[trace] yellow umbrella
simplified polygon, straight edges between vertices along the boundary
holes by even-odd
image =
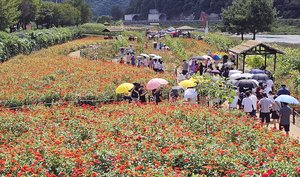
[[[196,83],[190,80],[185,80],[181,82],[180,81],[179,86],[188,87],[195,87],[196,85]]]
[[[127,92],[133,88],[135,86],[133,84],[129,83],[123,83],[125,84],[121,84],[121,85],[117,87],[116,92],[117,93],[123,93]]]
[[[188,79],[193,82],[196,82],[197,80],[193,78]]]

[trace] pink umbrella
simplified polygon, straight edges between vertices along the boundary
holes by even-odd
[[[166,79],[157,78],[153,78],[155,79],[151,79],[147,84],[146,88],[149,90],[153,90],[157,88],[162,85],[167,84],[168,84],[168,81],[164,80]]]

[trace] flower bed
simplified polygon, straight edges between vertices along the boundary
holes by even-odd
[[[110,62],[79,59],[71,58],[65,55],[68,51],[78,49],[82,47],[101,42],[101,38],[86,38],[70,42],[45,49],[27,56],[25,55],[20,55],[0,65],[0,85],[2,85],[0,93],[1,106],[12,107],[26,105],[40,102],[49,103],[56,101],[77,101],[77,95],[86,100],[98,100],[113,99],[117,98],[115,91],[116,87],[125,82],[136,82],[146,84],[151,78],[163,78],[169,81],[170,85],[174,85],[175,80],[173,75],[166,73],[162,74],[158,74],[147,68],[139,68]]]
[[[143,105],[138,105],[122,103],[98,107],[74,107],[70,105],[49,108],[37,106],[27,108],[22,112],[0,111],[0,117],[2,121],[0,131],[1,142],[0,151],[0,175],[18,175],[29,176],[33,174],[37,176],[88,176],[127,176],[131,175],[136,176],[173,176],[177,175],[184,176],[200,175],[207,176],[298,176],[300,171],[300,154],[299,140],[295,140],[282,136],[282,132],[268,130],[248,120],[243,113],[237,111],[217,110],[207,107],[171,104],[167,103],[157,106],[153,104]]]

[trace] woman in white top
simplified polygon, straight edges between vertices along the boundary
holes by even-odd
[[[159,66],[159,72],[164,72],[163,68],[164,70],[164,67],[162,63],[164,62],[160,61]]]

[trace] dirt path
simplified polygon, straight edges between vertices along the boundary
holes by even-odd
[[[300,139],[300,125],[297,126],[292,124],[292,119],[291,121],[290,132],[289,132],[292,137],[293,135],[293,138],[297,138]],[[70,57],[76,58],[80,58],[80,51],[77,51],[73,52],[67,55]],[[273,128],[273,124],[271,123],[269,126],[269,128]],[[277,125],[277,129],[278,127],[280,125]],[[118,61],[114,61],[112,62],[116,62]],[[299,116],[298,119],[299,120],[300,120]],[[284,133],[286,132],[281,132]]]

